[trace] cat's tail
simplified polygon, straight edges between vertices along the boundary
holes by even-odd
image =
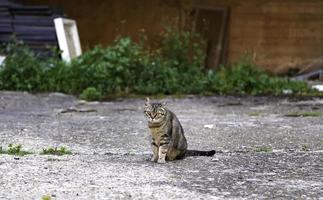
[[[187,150],[185,156],[212,156],[216,153],[215,150],[207,151],[190,150],[189,150]]]

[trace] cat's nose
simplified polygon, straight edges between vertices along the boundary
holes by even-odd
[[[158,115],[154,114],[156,115],[151,115],[152,120],[153,119]]]

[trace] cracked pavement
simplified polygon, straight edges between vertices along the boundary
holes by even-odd
[[[323,193],[323,99],[317,98],[257,97],[225,97],[221,96],[207,97],[190,96],[180,99],[167,98],[168,107],[177,115],[183,126],[190,149],[205,150],[215,149],[217,153],[212,157],[190,157],[162,165],[148,161],[151,155],[148,129],[143,114],[143,99],[121,99],[109,102],[89,102],[79,101],[72,96],[56,93],[34,95],[24,92],[13,92],[1,91],[0,96],[0,146],[5,148],[10,144],[22,144],[24,149],[34,153],[22,157],[0,154],[0,199],[41,199],[45,194],[55,199],[322,199]],[[39,155],[42,149],[51,146],[63,146],[72,151],[72,155],[57,156],[51,155]],[[287,117],[286,114],[309,112],[321,113],[321,116],[295,117]]]

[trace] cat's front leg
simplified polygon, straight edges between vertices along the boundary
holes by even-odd
[[[151,159],[152,162],[156,162],[158,159],[158,150],[159,152],[157,144],[153,141],[152,141],[151,145],[152,147],[153,155]]]
[[[169,140],[168,136],[164,136],[164,138],[163,136],[160,142],[158,157],[158,161],[156,162],[161,163],[163,164],[166,163],[166,156],[168,151],[169,145]]]

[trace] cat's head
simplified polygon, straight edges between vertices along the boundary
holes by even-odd
[[[147,96],[144,109],[144,113],[148,121],[148,122],[153,123],[160,123],[164,121],[166,117],[167,111],[166,107],[166,103],[155,102],[151,102],[151,101]]]

